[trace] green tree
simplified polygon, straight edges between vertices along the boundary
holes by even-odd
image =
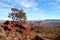
[[[26,14],[22,9],[20,10],[19,11],[19,12],[15,14],[16,20],[20,21],[21,22],[26,22]]]
[[[12,18],[13,22],[14,21],[16,17],[15,18],[15,14],[19,11],[18,10],[17,8],[12,8],[11,11],[13,12],[9,13],[8,17],[11,18]]]
[[[20,10],[16,8],[12,8],[11,11],[13,12],[9,13],[8,17],[11,18],[12,18],[13,21],[17,21],[24,22],[26,21],[26,14],[22,9]]]

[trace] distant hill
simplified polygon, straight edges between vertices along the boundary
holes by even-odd
[[[60,21],[44,21],[48,24],[53,25],[60,25]]]
[[[60,20],[57,20],[53,19],[55,20],[51,19],[49,20],[48,18],[48,20],[44,20],[36,21],[31,21],[32,23],[37,24],[48,25],[60,25]]]
[[[6,21],[7,20],[0,20],[0,24]]]
[[[49,25],[60,25],[60,20],[46,20],[42,21],[42,23]]]

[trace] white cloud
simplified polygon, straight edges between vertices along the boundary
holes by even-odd
[[[27,9],[27,12],[26,10],[28,20],[35,19],[33,20],[38,20],[42,18],[40,17],[45,17],[46,15],[44,10],[37,8],[33,8],[31,9]]]
[[[39,4],[33,0],[20,0],[19,3],[21,5],[24,7],[29,8],[31,7],[35,7]]]
[[[49,2],[48,3],[49,6],[53,9],[60,9],[60,1],[56,0],[55,1]]]
[[[11,6],[2,2],[0,2],[0,7],[4,8],[4,7],[8,8],[12,8],[14,6]]]
[[[44,14],[46,13],[43,9],[35,8],[33,9],[34,13],[35,14],[36,14],[37,19],[38,17],[42,17],[43,15],[43,17],[47,15]]]
[[[6,4],[2,3],[1,6],[5,5],[5,6],[9,7],[13,7],[13,6],[17,5],[27,8],[34,7],[35,7],[39,4],[34,0],[7,0],[4,2],[8,3]],[[10,4],[10,5],[7,5],[8,4],[11,3]],[[12,6],[9,6],[11,5],[14,5]],[[1,3],[1,2],[0,1],[0,3]],[[4,1],[4,0],[3,0],[3,1]]]
[[[60,0],[53,0],[56,2],[60,2]]]
[[[60,5],[59,5],[54,8],[56,9],[60,9]]]

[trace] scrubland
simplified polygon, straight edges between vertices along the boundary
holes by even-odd
[[[26,35],[24,33],[25,30],[22,29],[22,31],[23,33],[15,31],[7,31],[9,30],[5,31],[3,28],[1,31],[1,27],[2,27],[0,24],[0,40],[35,40],[37,40],[33,38],[36,36],[40,37],[38,38],[43,38],[41,39],[37,39],[38,40],[42,40],[43,39],[44,40],[60,40],[60,26],[58,25],[44,25],[38,24],[40,25],[34,24],[29,24],[31,28],[30,33],[31,31],[31,37],[29,39],[29,37],[26,39]],[[28,24],[25,26],[29,27]],[[28,33],[28,32],[27,31],[27,33]]]

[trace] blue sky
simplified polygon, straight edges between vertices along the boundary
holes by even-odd
[[[12,11],[9,9],[14,8],[22,9],[26,12],[27,18],[27,20],[39,20],[52,19],[60,19],[60,0],[0,0],[0,20],[11,20],[11,18],[8,18],[8,13],[10,13]]]

